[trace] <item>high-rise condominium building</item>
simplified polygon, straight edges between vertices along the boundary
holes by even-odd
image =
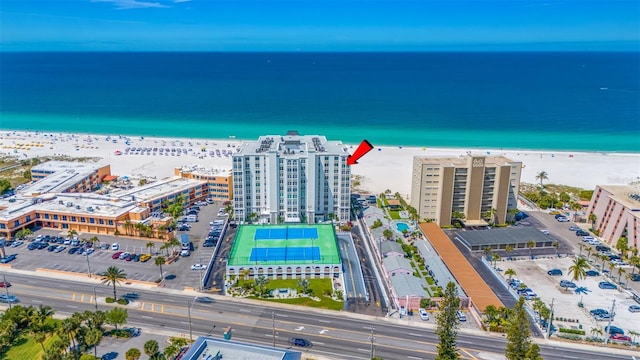
[[[468,226],[487,224],[483,219],[489,219],[496,223],[505,223],[508,209],[517,209],[517,197],[519,189],[522,163],[510,160],[502,156],[483,156],[470,154],[464,157],[414,157],[413,166],[411,196],[410,203],[418,212],[421,219],[431,219],[442,226],[450,225],[453,219],[463,216],[462,222]]]
[[[275,135],[262,136],[255,142],[244,142],[233,156],[234,220],[245,221],[267,223],[299,222],[308,223],[329,220],[333,215],[335,220],[345,222],[349,220],[350,198],[350,169],[347,163],[348,147],[337,141],[327,141],[325,137],[314,135],[299,135],[297,131],[289,131],[285,136]]]
[[[610,244],[616,246],[621,237],[627,237],[627,247],[630,249],[636,249],[640,248],[640,190],[627,185],[598,185],[593,193],[587,213],[595,215],[589,221],[593,221],[592,227],[597,230],[600,237]]]

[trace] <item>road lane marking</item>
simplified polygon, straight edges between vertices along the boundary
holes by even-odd
[[[411,359],[422,360],[422,358],[411,356],[407,356],[408,359]]]
[[[370,352],[370,349],[357,348],[358,351]]]
[[[289,317],[288,315],[280,314],[274,314],[279,317],[287,318]]]
[[[330,323],[332,322],[328,320],[324,320],[320,319],[319,322],[324,323]]]
[[[409,335],[418,337],[422,337],[424,336],[420,334],[410,333],[409,334]]]
[[[72,305],[66,304],[67,307],[74,308],[78,308],[78,306],[74,305]]]
[[[153,317],[144,315],[139,316],[142,318],[149,319],[153,319]]]

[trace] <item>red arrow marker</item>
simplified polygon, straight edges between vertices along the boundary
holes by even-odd
[[[359,163],[356,161],[358,160],[371,150],[373,149],[373,147],[367,140],[363,140],[356,150],[353,154],[348,156],[347,159],[347,165],[351,165]]]

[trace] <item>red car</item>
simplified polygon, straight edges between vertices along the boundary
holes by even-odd
[[[119,259],[120,255],[124,252],[121,251],[117,251],[119,252],[115,252],[112,256],[112,259]]]
[[[619,341],[624,342],[630,342],[631,340],[632,339],[628,336],[621,334],[612,334],[610,337],[611,340]]]
[[[11,287],[11,283],[2,281],[0,281],[0,288],[6,288]]]

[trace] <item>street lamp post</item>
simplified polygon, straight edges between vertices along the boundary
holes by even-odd
[[[98,309],[98,305],[96,292],[96,288],[97,287],[93,286],[94,298],[96,312]]]
[[[90,254],[87,254],[86,257],[88,268],[88,277],[91,277],[91,271],[89,257]]]
[[[372,325],[371,328],[371,332],[370,339],[371,343],[370,356],[372,360],[375,356],[375,351],[374,340],[375,342],[374,331],[375,329]]]
[[[7,284],[6,275],[3,274],[3,280],[5,284],[5,288],[7,299],[9,305],[9,309],[13,308],[12,307],[12,303],[9,297],[9,295],[10,297],[8,288],[9,286]]]
[[[189,338],[191,342],[193,342],[192,333],[192,327],[191,312],[191,308],[195,302],[196,301],[190,302],[190,300],[187,300],[188,306],[188,313],[189,331]]]

